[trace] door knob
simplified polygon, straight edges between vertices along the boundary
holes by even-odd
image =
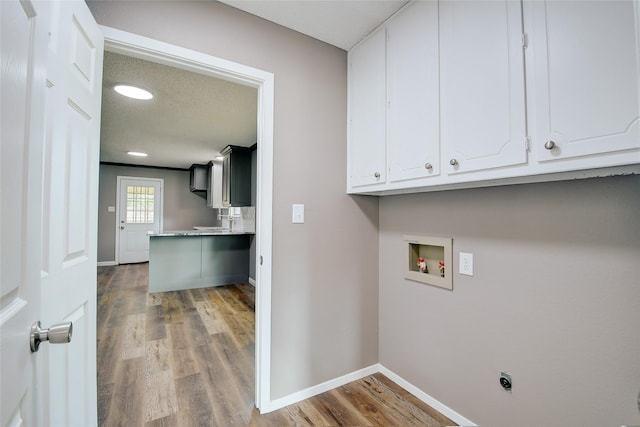
[[[123,230],[125,229],[125,226],[120,226],[120,229]]]
[[[72,331],[73,327],[72,322],[59,323],[52,326],[48,329],[41,329],[41,325],[40,321],[35,321],[32,326],[30,333],[30,347],[32,352],[37,352],[39,349],[40,342],[48,341],[53,344],[70,342],[72,337]]]

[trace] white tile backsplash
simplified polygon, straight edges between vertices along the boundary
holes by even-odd
[[[229,208],[229,215],[234,219],[231,223],[231,230],[235,231],[250,232],[255,233],[255,207],[251,206],[249,207],[235,207]]]

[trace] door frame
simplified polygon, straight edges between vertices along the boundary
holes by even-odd
[[[271,412],[273,408],[271,396],[271,290],[272,268],[273,146],[274,94],[274,74],[206,54],[106,26],[100,26],[104,36],[105,51],[111,52],[146,60],[256,88],[258,93],[257,118],[257,173],[256,230],[257,265],[256,274],[255,372],[255,404],[261,413]]]
[[[163,210],[164,188],[164,179],[158,178],[137,177],[131,176],[123,176],[117,175],[116,198],[116,215],[115,238],[115,263],[119,265],[120,261],[119,257],[120,253],[120,232],[121,210],[120,212],[121,204],[121,185],[123,180],[148,181],[158,183],[160,186],[160,196],[157,202],[159,202],[159,231],[163,232]]]

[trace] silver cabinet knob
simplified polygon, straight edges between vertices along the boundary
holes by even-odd
[[[375,178],[380,178],[381,174],[379,172],[375,172],[374,175]]]
[[[33,323],[30,332],[30,347],[32,352],[37,352],[39,349],[40,342],[48,341],[53,344],[63,343],[67,343],[71,341],[73,327],[72,322],[59,323],[52,326],[48,329],[41,329],[41,323],[39,321]]]
[[[449,163],[450,163],[450,165],[454,166],[458,164],[458,161],[455,159],[451,159]]]
[[[545,149],[549,150],[553,149],[556,145],[554,141],[548,140],[544,145]]]
[[[424,169],[430,170],[434,169],[433,168],[432,164],[427,162],[428,163],[425,163],[424,167],[426,168]]]

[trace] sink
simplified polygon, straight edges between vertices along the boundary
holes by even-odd
[[[194,230],[209,231],[229,231],[229,228],[225,227],[217,226],[194,226],[193,228]]]

